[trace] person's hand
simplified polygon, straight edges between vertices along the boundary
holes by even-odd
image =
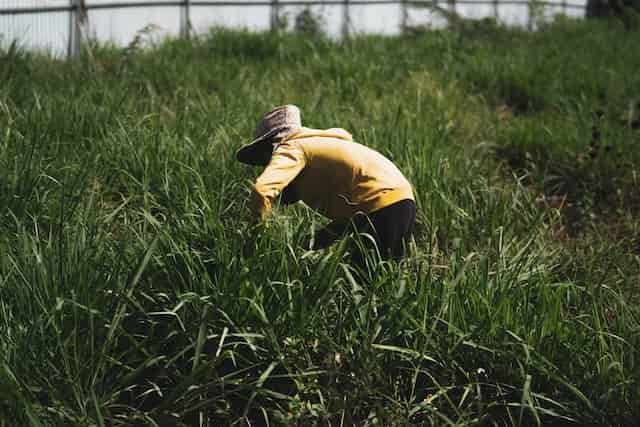
[[[343,235],[346,227],[347,221],[336,220],[316,232],[313,238],[314,242],[314,247],[320,249],[324,249],[332,244]]]

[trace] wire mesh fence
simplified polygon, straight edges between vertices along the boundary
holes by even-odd
[[[69,30],[70,14],[68,10],[70,0],[0,0],[0,43],[5,45],[15,40],[19,41],[21,45],[50,50],[59,51],[61,47],[67,47],[69,40]],[[26,13],[27,11],[36,10],[44,6],[50,9],[45,13]],[[15,11],[23,13],[11,13]]]
[[[97,40],[127,44],[140,29],[152,25],[162,33],[188,37],[190,33],[214,26],[239,27],[258,31],[283,29],[291,26],[305,12],[329,35],[344,38],[353,33],[397,33],[412,26],[442,27],[447,25],[452,16],[474,19],[491,18],[506,24],[527,26],[533,30],[536,21],[548,19],[557,13],[579,17],[585,16],[586,3],[570,3],[566,0],[306,0],[223,0],[215,1],[193,0],[0,0],[0,44],[6,46],[14,41],[24,47],[47,50],[56,55],[78,56],[83,38],[90,37]]]

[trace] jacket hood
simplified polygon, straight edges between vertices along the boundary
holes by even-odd
[[[323,137],[340,139],[346,141],[353,141],[352,135],[344,129],[340,128],[332,128],[324,130],[302,127],[300,130],[287,137],[285,140],[290,140],[306,138],[317,137]]]

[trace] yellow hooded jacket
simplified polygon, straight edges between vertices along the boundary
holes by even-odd
[[[371,213],[404,199],[414,200],[411,185],[393,163],[381,154],[363,145],[353,142],[351,135],[343,129],[337,128],[322,130],[304,128],[282,141],[276,148],[269,163],[254,184],[250,204],[252,212],[264,221],[270,213],[272,201],[285,189],[299,196],[304,203],[332,220],[350,219],[357,212]]]

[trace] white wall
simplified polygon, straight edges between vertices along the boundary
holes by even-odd
[[[147,7],[107,10],[93,10],[89,12],[90,34],[102,41],[111,41],[121,45],[127,45],[140,29],[152,23],[154,38],[179,34],[181,17],[179,7],[167,6],[152,8]],[[67,12],[45,14],[12,16],[0,15],[0,42],[5,46],[15,38],[25,47],[49,50],[56,55],[66,55],[69,29],[69,17]],[[240,7],[236,6],[214,7],[201,7],[191,6],[191,20],[194,31],[203,32],[214,26],[245,28],[256,31],[268,30],[270,21],[270,7],[264,6]],[[350,33],[371,33],[398,34],[402,21],[401,6],[386,4],[368,6],[350,5]],[[340,37],[343,25],[343,7],[339,5],[314,6],[310,9],[323,17],[324,29],[333,37]],[[528,8],[524,5],[499,5],[499,19],[510,25],[526,26],[528,22]],[[409,8],[407,21],[410,25],[425,24],[435,28],[443,27],[446,23],[438,14],[426,9]],[[69,4],[69,0],[0,0],[0,9],[36,6],[63,6]],[[493,5],[457,4],[455,10],[463,16],[476,19],[493,15]],[[303,10],[304,6],[282,6],[279,12],[287,17],[291,28],[296,15]],[[544,16],[549,19],[556,13],[562,13],[560,6],[545,9]],[[87,4],[116,3],[130,0],[87,0]],[[581,17],[585,12],[577,9],[567,9],[567,15]],[[576,4],[585,4],[587,0],[571,0]]]

